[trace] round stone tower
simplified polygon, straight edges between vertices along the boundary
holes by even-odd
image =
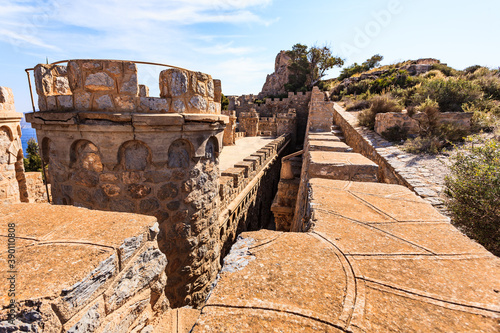
[[[134,62],[100,60],[70,60],[66,66],[52,65],[37,65],[34,70],[40,111],[26,115],[36,130],[44,161],[47,165],[54,203],[79,206],[93,209],[140,213],[156,216],[160,224],[159,245],[168,258],[166,291],[172,307],[201,304],[208,293],[208,282],[214,279],[219,267],[220,250],[216,240],[218,209],[218,155],[228,117],[221,114],[221,96],[220,83],[209,75],[180,69],[168,69],[161,72],[159,80],[160,97],[149,97],[147,87],[137,85],[137,66]]]

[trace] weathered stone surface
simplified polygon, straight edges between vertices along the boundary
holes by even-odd
[[[288,81],[288,77],[290,73],[288,67],[290,61],[290,57],[286,53],[285,51],[281,51],[276,57],[275,64],[275,72],[267,76],[266,81],[259,96],[265,97],[266,96],[274,96],[286,93],[284,86]]]
[[[114,105],[112,99],[109,95],[102,95],[94,100],[94,107],[96,110],[103,111],[109,110],[113,109]]]
[[[169,105],[168,100],[164,98],[146,97],[141,97],[140,99],[141,109],[145,112],[169,112]]]
[[[194,95],[190,100],[190,105],[194,108],[202,112],[207,110],[207,102],[204,97],[199,95]]]
[[[97,73],[88,75],[85,81],[85,88],[90,91],[108,91],[113,90],[115,86],[115,82],[114,81],[108,74],[101,72]]]
[[[146,286],[162,272],[163,272],[167,264],[167,260],[164,254],[156,248],[150,247],[137,256],[129,266],[130,266],[127,270],[121,273],[114,285],[105,295],[106,307],[108,311],[112,311],[120,306],[128,299]]]

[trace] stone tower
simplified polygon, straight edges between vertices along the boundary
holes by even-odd
[[[256,109],[251,109],[250,112],[241,112],[241,113],[239,117],[240,130],[246,133],[246,136],[251,137],[258,136],[259,134],[259,115],[256,111]]]
[[[156,216],[160,224],[159,246],[168,258],[166,294],[172,306],[195,305],[202,303],[208,292],[207,281],[213,280],[219,268],[220,248],[213,236],[217,232],[218,202],[218,155],[228,117],[221,114],[221,84],[209,75],[180,69],[168,69],[161,72],[159,77],[160,97],[148,97],[146,86],[139,89],[136,66],[133,62],[98,60],[70,60],[67,66],[39,65],[35,66],[35,79],[40,111],[26,116],[36,130],[44,161],[48,166],[54,203],[80,206],[95,209],[138,213]]]
[[[0,203],[28,202],[28,196],[24,171],[22,145],[20,140],[21,134],[20,120],[22,119],[22,115],[15,111],[13,92],[10,88],[0,87]]]

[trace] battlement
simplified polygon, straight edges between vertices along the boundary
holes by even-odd
[[[148,97],[148,87],[138,84],[137,71],[137,66],[134,62],[110,60],[69,60],[67,66],[52,64],[39,64],[34,69],[36,91],[39,97],[38,102],[40,111],[80,111],[158,113],[190,113],[221,114],[221,80],[213,80],[210,75],[177,68],[163,70],[159,76],[160,97]]]

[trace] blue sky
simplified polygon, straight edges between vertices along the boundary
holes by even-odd
[[[500,2],[492,0],[465,1],[457,0],[348,0],[295,1],[273,0],[155,0],[151,1],[123,0],[58,0],[26,1],[0,0],[0,85],[11,87],[14,91],[17,111],[28,112],[31,108],[25,69],[40,63],[69,59],[84,58],[140,60],[165,63],[207,73],[222,80],[223,92],[228,95],[259,92],[267,75],[273,71],[275,55],[281,50],[290,49],[295,43],[328,45],[349,64],[363,61],[378,52],[385,57],[383,63],[388,64],[402,60],[434,57],[458,69],[477,64],[492,67],[500,67],[499,19]],[[139,81],[150,86],[152,95],[158,95],[158,73],[162,68],[139,66]],[[339,71],[331,70],[328,76],[335,77]]]

